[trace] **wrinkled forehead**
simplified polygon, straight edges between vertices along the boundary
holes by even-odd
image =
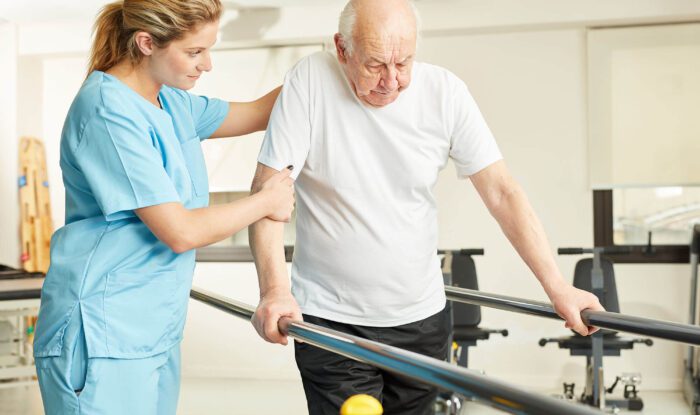
[[[362,54],[365,58],[383,61],[401,61],[414,55],[416,50],[416,35],[414,30],[391,31],[389,30],[371,30],[367,31],[355,31],[354,42],[356,51]]]

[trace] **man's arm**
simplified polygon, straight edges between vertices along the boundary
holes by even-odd
[[[577,289],[564,280],[556,264],[548,241],[542,225],[533,210],[522,189],[510,174],[504,162],[499,161],[469,177],[492,215],[496,219],[504,233],[519,254],[540,282],[558,314],[566,320],[566,327],[572,329],[582,335],[588,335],[598,330],[586,326],[581,320],[580,312],[586,309],[603,310],[596,296],[591,293]]]
[[[249,241],[254,258],[259,280],[260,296],[260,301],[252,320],[255,329],[262,338],[273,343],[287,344],[287,335],[279,331],[278,322],[283,317],[289,317],[295,320],[302,320],[301,312],[291,292],[285,259],[283,241],[284,224],[267,218],[263,218],[249,227]],[[261,190],[261,186],[268,178],[273,176],[277,171],[260,163],[258,163],[250,194],[255,194]]]

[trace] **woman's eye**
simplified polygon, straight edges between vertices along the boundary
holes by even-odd
[[[189,52],[189,56],[194,57],[195,57],[202,51],[196,51],[192,52]]]

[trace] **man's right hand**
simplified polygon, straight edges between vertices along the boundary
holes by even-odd
[[[292,171],[292,165],[276,173],[264,182],[260,192],[265,194],[267,198],[269,207],[269,212],[267,217],[275,221],[286,222],[290,221],[295,201],[294,196],[293,179],[289,177]]]
[[[252,323],[260,336],[265,340],[272,343],[276,343],[284,345],[288,344],[287,335],[281,332],[279,328],[279,322],[281,318],[286,317],[299,321],[303,320],[300,309],[296,301],[288,289],[273,289],[263,295],[257,307],[252,319]]]

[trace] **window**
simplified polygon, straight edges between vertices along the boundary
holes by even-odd
[[[594,238],[596,246],[628,245],[633,247],[633,254],[609,256],[616,262],[625,263],[687,263],[689,259],[689,246],[693,226],[700,223],[700,187],[644,187],[607,190],[594,190]]]
[[[596,246],[626,245],[634,247],[631,255],[610,255],[615,262],[640,262],[679,263],[688,261],[692,225],[700,222],[700,164],[697,160],[700,153],[700,23],[675,24],[590,29],[588,33],[589,159],[589,175],[594,201],[594,240]]]

